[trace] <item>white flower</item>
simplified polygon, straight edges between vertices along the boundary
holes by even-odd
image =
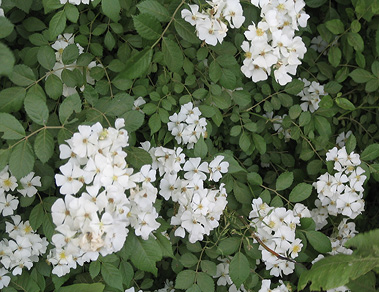
[[[206,177],[205,173],[209,173],[208,167],[208,163],[204,162],[201,163],[201,158],[197,157],[198,158],[190,158],[184,165],[183,170],[187,172],[185,173],[184,177],[189,180],[190,180],[196,175],[198,175],[202,180],[206,179]]]
[[[2,267],[0,269],[0,289],[1,289],[8,286],[10,282],[10,278],[11,277],[7,276],[8,272],[9,271]]]
[[[2,216],[7,216],[12,215],[17,208],[19,202],[17,198],[10,194],[5,195],[5,193],[1,193],[0,196],[0,212],[2,212]]]
[[[41,187],[41,183],[40,181],[41,177],[38,176],[34,177],[34,172],[31,172],[26,176],[20,179],[21,184],[23,187],[23,189],[18,189],[16,190],[24,196],[26,196],[31,197],[37,193],[37,191],[36,187]]]
[[[224,158],[223,156],[219,155],[212,160],[209,165],[210,173],[210,177],[209,179],[214,181],[217,182],[221,179],[222,175],[221,173],[225,173],[228,171],[229,163],[226,161],[221,162]]]

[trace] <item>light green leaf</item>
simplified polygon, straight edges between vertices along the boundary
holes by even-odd
[[[89,266],[89,272],[92,279],[94,279],[100,272],[100,270],[101,266],[100,261],[92,261]]]
[[[331,251],[332,249],[330,240],[327,236],[322,233],[318,231],[307,231],[306,234],[306,236],[309,242],[313,247],[316,250],[321,253],[326,253]]]
[[[101,292],[104,290],[105,286],[104,284],[100,283],[93,283],[89,284],[85,283],[78,283],[80,284],[75,284],[59,288],[58,292],[71,292],[75,291],[86,292]]]
[[[150,65],[153,53],[152,49],[148,47],[129,58],[126,64],[126,70],[125,70],[119,74],[123,78],[130,79],[134,79],[138,77],[140,77],[146,72]]]
[[[63,51],[62,56],[62,60],[63,64],[68,65],[74,63],[77,59],[79,55],[79,50],[76,44],[69,44]]]
[[[174,26],[176,30],[180,37],[192,44],[198,44],[201,42],[195,33],[195,28],[190,24],[184,20],[180,18],[181,19],[175,19],[174,22]]]
[[[54,50],[49,46],[43,46],[39,48],[37,55],[38,62],[42,65],[45,69],[50,70],[53,68],[56,62],[56,58]]]
[[[14,28],[14,25],[5,17],[0,17],[0,28],[1,26],[0,35],[0,39],[9,36],[12,32]]]
[[[11,74],[15,62],[15,58],[12,52],[7,46],[0,42],[0,58],[2,61],[2,63],[0,67],[0,77],[1,75],[5,75],[7,76]]]
[[[293,79],[292,81],[285,86],[284,90],[286,93],[295,95],[299,93],[304,87],[304,82],[301,82],[303,81],[297,79]]]
[[[15,140],[17,139],[21,139],[25,137],[25,131],[23,127],[19,121],[13,116],[7,113],[0,113],[0,132],[4,132],[4,135],[1,137],[4,139],[11,139]]]
[[[215,290],[215,286],[214,281],[210,276],[205,273],[201,272],[198,272],[196,277],[196,281],[202,292],[212,292]]]
[[[23,141],[16,145],[13,149],[9,159],[9,167],[13,175],[18,179],[23,177],[30,173],[33,169],[35,159],[32,147],[30,143],[26,140]]]
[[[364,49],[364,42],[360,34],[352,32],[350,32],[347,34],[347,38],[349,45],[351,45],[354,49],[354,50],[358,52],[362,52]]]
[[[158,113],[154,113],[149,119],[148,124],[151,131],[151,134],[153,134],[159,131],[161,127],[161,120]]]
[[[300,202],[306,199],[311,195],[312,191],[312,185],[304,183],[300,183],[294,187],[289,196],[289,199],[290,201],[295,203]]]
[[[184,270],[180,272],[179,273],[176,278],[175,285],[175,289],[186,289],[190,288],[195,281],[196,274],[195,271],[191,270]]]
[[[64,10],[66,15],[67,19],[74,23],[77,23],[79,16],[79,11],[77,7],[76,6],[69,3],[66,3],[65,8]]]
[[[121,8],[119,0],[102,0],[101,2],[101,6],[104,14],[108,17],[115,22],[118,22],[120,19],[120,14]]]
[[[34,73],[31,68],[23,64],[19,64],[15,66],[14,66],[13,70],[9,77],[11,81],[17,85],[22,86],[27,86],[35,82],[36,80]]]
[[[171,71],[176,72],[180,70],[183,66],[183,54],[180,48],[177,43],[165,37],[162,40],[162,50],[164,57],[165,62],[167,66]]]
[[[350,280],[348,284],[345,285],[351,290],[349,291],[357,291],[374,292],[378,292],[375,288],[376,281],[376,277],[375,273],[371,271],[365,274],[354,280]]]
[[[33,208],[29,216],[29,219],[30,225],[35,232],[42,224],[44,219],[44,212],[43,205],[40,203]]]
[[[63,32],[66,26],[66,16],[64,10],[60,10],[62,11],[58,11],[52,18],[49,23],[49,30],[50,38],[53,39]]]
[[[46,125],[49,117],[49,111],[46,102],[46,97],[42,96],[41,92],[29,90],[26,95],[24,102],[24,104],[25,110],[27,114],[33,121],[39,125]]]
[[[336,35],[341,34],[345,31],[343,22],[339,19],[334,19],[327,21],[325,24],[328,30],[334,34]]]
[[[133,16],[133,22],[136,29],[139,35],[144,38],[150,40],[157,40],[160,36],[162,32],[162,28],[158,20],[154,17],[148,14],[143,14],[143,13],[136,16]]]
[[[349,101],[349,100],[345,98],[337,97],[336,100],[335,99],[337,105],[341,108],[346,110],[350,110],[351,111],[355,109],[355,108],[354,104]]]
[[[113,265],[109,263],[103,262],[101,266],[101,274],[106,284],[112,287],[123,291],[122,275],[119,269]]]
[[[157,1],[153,0],[146,0],[137,4],[137,8],[139,9],[141,13],[148,14],[155,17],[156,18],[160,21],[162,22],[166,22],[170,20],[170,15],[167,9],[161,4]]]
[[[337,255],[326,257],[317,262],[312,266],[311,270],[305,271],[301,274],[298,284],[298,289],[301,290],[306,286],[308,282],[312,282],[310,289],[313,291],[327,290],[341,286],[346,285],[350,280],[354,280],[365,274],[374,268],[379,266],[379,258],[374,256],[368,257],[358,257],[354,255],[337,254]]]
[[[226,256],[231,255],[238,251],[239,248],[241,243],[241,239],[237,237],[229,237],[220,241],[220,242],[217,247],[217,249],[220,253],[222,256]]]
[[[279,191],[284,190],[288,188],[292,185],[294,178],[293,173],[291,172],[285,172],[281,174],[280,174],[276,182],[276,190]]]
[[[364,161],[369,161],[374,160],[379,157],[379,144],[375,143],[375,144],[368,145],[364,150],[360,156],[360,159]],[[0,119],[1,121],[1,117]]]
[[[199,140],[196,143],[194,147],[194,152],[195,156],[203,158],[205,158],[208,152],[208,148],[207,145],[204,140],[203,136],[201,136]]]
[[[155,235],[160,246],[162,251],[162,256],[165,257],[169,257],[174,258],[173,249],[172,245],[170,241],[167,237],[160,233],[156,233]]]
[[[48,96],[53,99],[56,100],[62,96],[63,88],[63,84],[60,78],[57,76],[53,74],[50,74],[46,80],[45,83],[45,90]]]
[[[250,273],[250,266],[248,261],[246,257],[243,253],[239,252],[237,253],[236,253],[232,260],[231,259],[229,270],[231,279],[238,289],[239,288],[243,282],[247,279]]]
[[[252,136],[255,147],[261,155],[265,153],[266,153],[266,142],[263,137],[258,134],[254,133],[253,132]]]
[[[64,124],[66,123],[73,112],[79,113],[81,110],[81,100],[78,94],[77,93],[72,95],[65,98],[61,104],[59,108],[59,118],[61,123]]]
[[[136,110],[131,110],[122,115],[121,117],[124,118],[125,122],[125,129],[129,132],[134,132],[140,128],[143,125],[144,121],[144,114]]]
[[[19,87],[8,87],[10,88],[3,89],[0,93],[0,112],[10,113],[19,111],[22,107],[26,92],[25,88]]]
[[[37,157],[42,163],[46,163],[53,155],[54,151],[54,141],[53,137],[47,129],[44,129],[38,133],[34,142],[34,151]]]
[[[126,161],[130,164],[136,169],[140,169],[143,165],[150,164],[152,163],[152,159],[150,154],[146,151],[143,149],[135,147],[129,147],[125,150],[127,154]]]
[[[133,250],[134,251],[131,256],[131,260],[137,269],[153,273],[156,277],[158,271],[156,266],[156,262],[160,261],[162,258],[162,253],[159,244],[151,236],[148,240],[144,240],[139,237],[136,237],[133,233],[129,233],[127,243],[132,244]]]

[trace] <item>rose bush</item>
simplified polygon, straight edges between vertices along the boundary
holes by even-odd
[[[186,1],[182,0],[1,0],[0,5],[0,130],[1,134],[0,163],[0,287],[3,291],[204,291],[298,291],[305,290],[352,291],[375,291],[379,261],[377,255],[379,235],[377,217],[378,200],[375,193],[379,180],[379,117],[378,113],[379,59],[378,2],[369,0],[245,0]]]

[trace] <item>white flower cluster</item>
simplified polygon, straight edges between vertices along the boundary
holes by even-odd
[[[1,276],[5,269],[7,273],[11,271],[13,275],[22,275],[22,270],[25,266],[29,271],[32,267],[34,262],[38,262],[39,256],[45,253],[48,245],[48,243],[45,237],[41,238],[39,234],[35,233],[29,223],[29,221],[21,222],[21,216],[15,215],[11,216],[13,223],[6,221],[6,233],[10,239],[3,238],[0,242],[0,261],[3,267],[0,268],[0,276],[4,278],[8,276]],[[7,280],[8,283],[3,283],[3,286],[7,286],[10,282]]]
[[[217,265],[217,267],[216,274],[212,277],[214,278],[218,278],[217,282],[217,286],[224,286],[228,285],[229,287],[228,291],[231,292],[245,292],[247,291],[244,286],[243,283],[238,290],[235,284],[234,284],[229,275],[229,268],[230,262],[229,258],[219,258],[217,259],[222,262]]]
[[[224,157],[220,155],[214,158],[209,164],[206,162],[201,162],[201,158],[190,158],[186,160],[181,148],[170,149],[162,147],[150,147],[150,142],[144,142],[142,145],[144,149],[150,153],[154,161],[152,165],[152,169],[158,169],[161,177],[160,186],[160,194],[166,200],[170,199],[179,205],[177,212],[171,219],[171,225],[176,225],[175,235],[184,238],[187,230],[189,237],[189,241],[192,243],[203,239],[204,235],[209,235],[211,231],[219,225],[219,220],[227,203],[226,199],[227,195],[223,184],[220,185],[219,189],[209,189],[203,186],[206,180],[217,182],[221,179],[223,173],[227,173],[229,162],[222,161]],[[180,177],[182,169],[184,173],[184,178]]]
[[[290,291],[288,288],[283,282],[284,281],[279,280],[279,282],[280,286],[277,287],[272,289],[271,287],[270,289],[271,284],[271,280],[269,279],[266,279],[262,280],[262,285],[259,291],[257,292],[288,292],[293,290],[291,289]]]
[[[78,69],[83,71],[83,67],[76,66],[76,62],[67,65],[63,64],[62,59],[62,55],[65,48],[71,44],[75,44],[74,39],[74,35],[69,33],[62,34],[64,35],[59,35],[57,39],[52,46],[53,49],[56,50],[56,62],[51,72],[61,79],[63,78],[61,76],[64,69],[71,70]],[[89,75],[89,69],[98,66],[95,61],[92,61],[87,67],[85,72],[83,72],[86,76],[86,82],[93,85],[96,81]],[[63,96],[67,97],[73,94],[77,93],[76,88],[74,87],[69,87],[63,82]],[[78,44],[76,44],[79,50],[79,54],[82,54],[85,49]],[[78,2],[77,0],[72,2]],[[82,87],[81,90],[85,88]],[[78,5],[80,4],[80,0]]]
[[[304,8],[305,4],[304,0],[251,0],[251,3],[261,8],[261,14],[262,20],[256,25],[254,23],[248,26],[248,30],[244,33],[247,41],[243,41],[241,47],[245,53],[245,58],[241,70],[247,78],[251,78],[255,82],[266,80],[271,73],[271,69],[274,68],[274,75],[275,79],[280,85],[284,85],[291,81],[292,77],[288,74],[296,75],[297,66],[301,64],[300,58],[302,59],[307,50],[300,36],[295,36],[295,31],[302,27],[306,27],[307,22],[309,15],[304,12]]]
[[[71,139],[66,140],[67,144],[60,145],[60,159],[69,159],[67,163],[60,167],[61,174],[56,174],[55,178],[61,194],[65,195],[64,199],[60,198],[52,206],[52,215],[53,221],[56,226],[56,233],[52,238],[52,242],[55,246],[47,259],[54,265],[53,273],[60,276],[69,272],[70,268],[75,268],[77,264],[81,265],[85,262],[96,260],[100,254],[105,255],[119,251],[124,244],[128,231],[127,226],[133,227],[136,235],[140,236],[144,239],[148,239],[149,235],[161,225],[156,220],[158,214],[153,204],[156,199],[158,190],[151,183],[155,181],[155,170],[152,170],[150,165],[144,165],[139,172],[133,174],[134,168],[129,168],[125,160],[127,154],[122,148],[128,146],[128,133],[124,128],[124,119],[117,119],[114,127],[104,128],[98,123],[92,126],[83,125],[78,127],[79,132],[75,133]],[[80,197],[71,196],[80,192]],[[85,190],[81,191],[86,186]]]
[[[324,90],[324,86],[319,84],[318,82],[313,81],[312,83],[306,79],[302,79],[300,78],[298,79],[304,82],[304,87],[302,91],[297,95],[301,97],[301,101],[305,101],[299,105],[301,106],[301,107],[303,111],[308,111],[308,110],[312,113],[318,109],[319,107],[319,103],[321,99],[320,97],[326,95],[325,91]]]
[[[205,118],[200,118],[201,113],[198,107],[194,107],[193,102],[189,102],[186,104],[182,105],[179,114],[175,113],[169,117],[170,122],[168,122],[168,129],[175,138],[178,144],[187,144],[187,149],[193,149],[194,145],[199,139],[201,135],[204,137],[206,136],[206,127],[207,123]]]
[[[89,2],[94,0],[92,0],[60,0],[61,5],[62,4],[71,3],[69,4],[80,5],[81,3],[85,4],[87,4],[91,3]]]
[[[311,217],[309,210],[302,204],[297,203],[292,210],[288,210],[283,207],[271,207],[264,203],[261,198],[252,200],[252,210],[249,215],[251,222],[251,226],[255,229],[257,234],[264,244],[272,250],[281,255],[287,256],[293,259],[297,257],[303,246],[300,239],[295,238],[296,225],[300,225],[300,218],[305,217]],[[259,248],[262,252],[262,259],[266,266],[266,270],[270,270],[270,274],[277,277],[283,274],[288,275],[292,273],[295,267],[295,263],[280,259],[260,245]]]
[[[312,210],[312,214],[319,229],[327,224],[326,219],[329,215],[337,216],[337,214],[341,214],[353,219],[357,217],[364,209],[363,190],[364,192],[363,184],[366,178],[364,174],[365,171],[359,166],[361,163],[359,155],[353,152],[348,154],[345,147],[338,150],[336,147],[328,151],[326,155],[326,161],[334,161],[334,169],[337,171],[333,176],[327,172],[317,178],[319,179],[312,185],[316,188],[318,195],[318,200],[315,202],[317,209]]]
[[[190,9],[183,9],[181,14],[185,21],[189,22],[191,25],[196,27],[196,32],[199,38],[209,44],[215,46],[219,42],[221,44],[226,35],[228,30],[227,23],[232,28],[240,28],[245,20],[245,17],[242,15],[243,11],[239,0],[213,0],[206,2],[211,6],[204,12],[199,12],[199,5],[189,5]]]

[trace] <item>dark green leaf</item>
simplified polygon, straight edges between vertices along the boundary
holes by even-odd
[[[300,183],[294,187],[289,196],[289,199],[290,201],[295,203],[300,202],[306,199],[311,195],[312,191],[312,185],[304,183]]]
[[[85,283],[78,283],[80,284],[75,284],[67,286],[62,287],[57,291],[60,292],[70,292],[74,291],[87,292],[101,292],[104,290],[105,286],[104,284],[100,283],[93,283],[89,284]]]
[[[4,132],[4,135],[1,137],[4,139],[13,139],[13,140],[17,139],[21,139],[25,137],[25,131],[23,127],[19,121],[13,116],[7,113],[0,113],[0,132]]]
[[[52,18],[49,23],[49,30],[50,38],[54,39],[55,38],[64,31],[64,30],[66,26],[66,16],[64,10],[60,10],[62,11],[58,11]]]
[[[322,233],[318,231],[307,231],[306,234],[306,236],[309,242],[313,247],[316,250],[321,253],[326,253],[331,251],[332,249],[330,240],[327,236]]]
[[[292,185],[294,178],[293,173],[291,172],[286,172],[281,174],[280,174],[276,182],[276,190],[279,191],[284,190],[288,188]]]
[[[340,49],[336,46],[332,46],[329,50],[328,54],[328,58],[329,62],[333,67],[337,67],[340,63],[342,55],[342,53]]]
[[[46,102],[46,98],[42,92],[35,91],[29,90],[25,97],[24,104],[25,110],[28,116],[36,123],[43,126],[46,125],[49,117],[49,111]]]
[[[60,78],[57,76],[53,74],[50,74],[46,80],[45,85],[45,90],[48,96],[53,99],[56,100],[62,96],[63,88],[63,84]]]
[[[121,8],[119,0],[102,0],[101,2],[101,6],[104,14],[108,17],[115,22],[118,22],[120,19],[120,12]]]
[[[266,153],[266,142],[263,137],[255,133],[253,133],[252,136],[255,147],[261,155],[265,153]]]
[[[217,249],[221,254],[222,256],[226,256],[231,255],[238,251],[238,250],[240,246],[241,242],[240,238],[236,237],[231,237],[221,240],[217,247]]]
[[[11,81],[17,85],[22,86],[27,86],[35,82],[36,80],[34,73],[31,68],[23,64],[19,64],[19,65],[14,66],[13,71],[10,75],[9,77]]]
[[[0,39],[6,37],[12,33],[14,26],[6,17],[0,17],[0,28],[1,26],[0,35]]]
[[[54,151],[54,141],[53,137],[47,129],[44,129],[38,133],[34,142],[34,150],[37,157],[42,163],[46,163],[53,155]]]
[[[101,274],[106,284],[114,288],[121,290],[123,290],[122,276],[120,270],[116,267],[113,265],[109,263],[103,262],[101,266]]]
[[[101,264],[100,266],[100,261],[94,261],[90,263],[89,268],[89,272],[92,279],[94,279],[100,272]]]
[[[362,52],[364,48],[364,42],[362,38],[358,33],[350,32],[347,35],[347,39],[349,44],[358,52]]]
[[[195,28],[189,24],[189,23],[184,20],[180,18],[181,19],[175,19],[174,21],[174,25],[176,30],[180,37],[192,44],[198,44],[201,42],[195,33]]]
[[[285,86],[284,90],[286,93],[295,95],[299,93],[304,87],[304,82],[301,82],[303,81],[297,79],[293,79],[292,81]]]
[[[128,147],[126,150],[127,155],[126,160],[129,163],[136,169],[140,169],[143,165],[150,164],[152,163],[152,159],[149,153],[144,150],[140,148],[134,147]]]
[[[369,72],[363,69],[359,68],[358,68],[354,70],[348,75],[356,82],[359,83],[365,83],[371,80],[375,79],[375,77]]]
[[[163,38],[162,41],[162,50],[164,57],[165,62],[167,66],[171,71],[176,72],[182,68],[183,66],[183,55],[181,50],[177,43],[167,38]]]
[[[30,143],[26,140],[23,141],[16,145],[13,149],[9,159],[9,166],[10,170],[15,177],[19,179],[29,174],[33,169],[35,159],[32,147]]]
[[[11,50],[6,46],[2,43],[0,41],[0,58],[2,61],[2,63],[0,67],[0,76],[3,75],[10,75],[13,69],[14,63],[15,63],[15,59],[13,54]]]
[[[255,185],[262,185],[263,181],[261,176],[257,173],[256,172],[252,172],[247,174],[247,179],[250,184]]]
[[[50,70],[53,68],[56,62],[56,58],[54,50],[49,46],[43,46],[39,48],[37,56],[38,61],[45,69]]]
[[[145,49],[139,52],[130,58],[128,60],[126,64],[126,70],[120,73],[121,77],[123,78],[130,79],[134,79],[138,77],[140,77],[146,72],[150,65],[153,53],[152,49],[150,48],[145,48]]]
[[[0,92],[0,112],[10,113],[19,111],[22,107],[26,92],[25,88],[19,87],[10,87],[5,89]]]
[[[59,108],[59,118],[61,123],[64,124],[66,123],[73,112],[80,113],[82,104],[79,96],[77,93],[72,95],[65,98],[61,104]]]
[[[208,275],[207,274],[202,272],[198,272],[196,277],[196,281],[202,292],[214,292],[215,288],[214,280]]]
[[[149,15],[153,16],[162,22],[166,22],[170,20],[170,15],[167,9],[161,4],[157,1],[153,0],[146,0],[137,4],[137,8],[139,9],[141,13],[149,14]]]
[[[374,160],[379,157],[379,144],[375,143],[377,144],[372,144],[367,146],[362,153],[360,157],[362,161],[369,161]]]
[[[29,216],[29,220],[30,224],[31,228],[36,231],[42,224],[44,219],[44,212],[43,205],[40,203],[33,208]]]
[[[79,12],[78,8],[74,5],[67,3],[66,2],[65,8],[65,12],[67,19],[74,23],[77,23],[79,16]]]
[[[336,100],[336,104],[341,108],[346,110],[350,110],[351,111],[355,109],[355,108],[354,104],[349,101],[349,100],[345,98],[337,97]]]
[[[194,152],[195,156],[203,158],[205,158],[208,152],[208,148],[207,145],[204,140],[203,136],[201,136],[199,140],[196,143],[194,148]]]
[[[158,20],[154,17],[148,14],[143,14],[143,13],[136,16],[133,16],[133,22],[136,29],[139,35],[144,38],[150,40],[157,40],[160,36],[162,32],[162,28]]]
[[[327,21],[325,24],[329,31],[336,35],[341,34],[345,31],[343,22],[339,19],[334,19]]]
[[[243,253],[239,252],[237,253],[236,253],[232,260],[231,260],[229,269],[230,273],[230,277],[237,288],[239,288],[243,282],[247,279],[250,273],[250,266],[248,261],[246,257]]]
[[[193,253],[187,252],[181,256],[179,260],[182,265],[187,268],[189,268],[196,265],[197,264],[199,260]]]
[[[186,289],[190,288],[195,281],[196,274],[195,271],[191,270],[184,270],[180,272],[179,273],[176,278],[175,285],[175,289]]]
[[[153,134],[159,131],[161,127],[161,121],[160,117],[158,113],[154,113],[149,119],[148,124],[151,131],[151,134]]]
[[[72,64],[72,63],[76,61],[79,55],[79,50],[76,44],[70,44],[63,50],[62,57],[62,62],[66,65]]]

